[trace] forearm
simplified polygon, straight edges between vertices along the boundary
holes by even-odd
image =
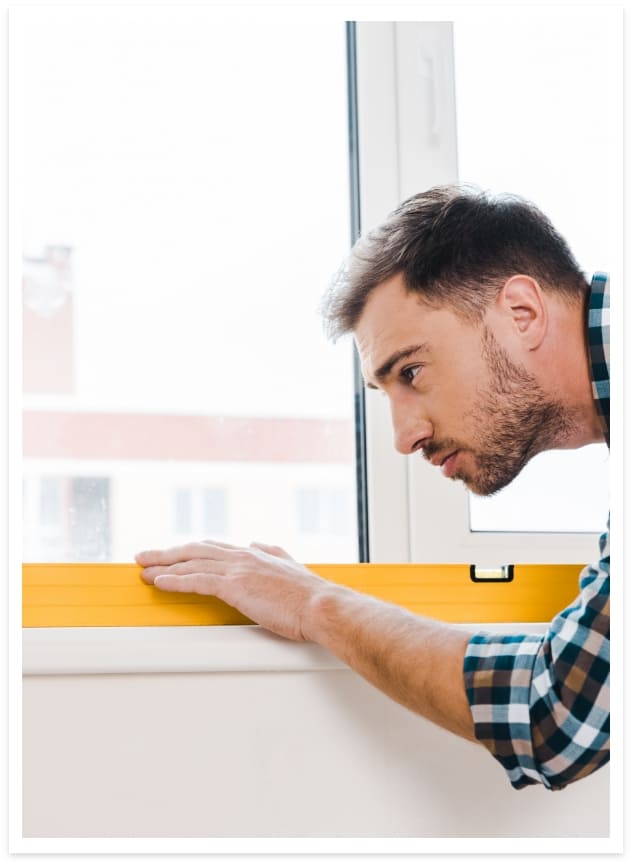
[[[245,549],[204,541],[162,551],[145,551],[136,557],[143,568],[143,579],[163,590],[214,595],[273,632],[293,640],[311,640],[325,647],[387,695],[417,713],[461,736],[474,740],[473,721],[465,689],[463,668],[465,652],[470,635],[454,627],[413,615],[405,610],[325,580],[295,561],[279,548],[261,545]]]
[[[475,742],[471,712],[465,689],[463,675],[463,661],[470,634],[449,625],[414,615],[403,609],[368,597],[339,586],[332,586],[330,590],[318,594],[306,611],[302,627],[305,636],[326,648],[387,695],[406,707],[450,731]]]

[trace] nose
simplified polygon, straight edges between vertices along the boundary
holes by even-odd
[[[411,454],[421,446],[424,442],[432,437],[434,427],[417,401],[413,402],[405,399],[399,399],[391,397],[390,402],[392,423],[394,434],[394,444],[397,451],[403,454]]]

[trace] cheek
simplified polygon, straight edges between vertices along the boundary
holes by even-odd
[[[490,395],[485,389],[485,383],[477,380],[475,376],[470,376],[468,381],[461,379],[451,381],[437,393],[432,408],[439,434],[462,442],[464,446],[476,448],[482,437],[484,438],[489,422]]]
[[[453,370],[451,375],[447,377],[441,384],[434,389],[432,401],[436,411],[440,412],[442,416],[454,419],[465,417],[480,400],[479,393],[479,388],[474,377],[467,377],[465,370],[461,376],[458,370]]]

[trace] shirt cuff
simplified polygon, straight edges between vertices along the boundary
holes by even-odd
[[[464,681],[473,719],[475,736],[504,768],[513,787],[517,789],[537,783],[550,787],[550,781],[538,771],[533,750],[530,709],[531,687],[535,662],[545,637],[532,635],[508,635],[498,636],[478,634],[469,641],[464,658]]]

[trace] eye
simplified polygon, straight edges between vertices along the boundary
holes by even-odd
[[[423,366],[423,364],[415,364],[401,370],[400,376],[408,383],[411,384]]]

